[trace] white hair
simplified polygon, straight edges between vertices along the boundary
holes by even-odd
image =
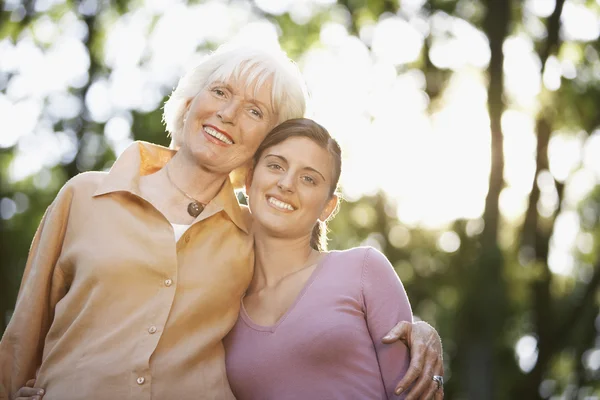
[[[183,123],[187,101],[194,98],[200,91],[215,81],[226,81],[243,77],[247,83],[256,82],[256,91],[266,81],[271,79],[272,87],[271,103],[278,117],[277,124],[293,118],[303,117],[306,111],[307,93],[305,82],[296,64],[280,49],[269,50],[262,48],[243,47],[225,44],[221,46],[181,78],[177,86],[164,106],[163,120],[172,139],[171,148],[177,148],[181,146]]]

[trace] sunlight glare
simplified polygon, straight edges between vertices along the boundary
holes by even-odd
[[[86,107],[93,121],[100,122],[106,122],[111,117],[113,108],[109,91],[109,85],[106,79],[100,79],[92,83],[86,94],[85,101]]]
[[[561,17],[562,26],[561,27],[561,32],[564,36],[564,40],[571,41],[569,40],[589,42],[597,40],[600,35],[600,22],[598,14],[588,7],[572,0],[567,0],[564,5]]]
[[[47,112],[50,116],[57,120],[69,119],[76,118],[82,111],[83,106],[80,98],[67,92],[59,92],[52,94],[48,97]]]
[[[484,33],[465,20],[449,16],[447,14],[438,12],[434,16],[431,23],[433,27],[432,32],[432,42],[430,50],[430,58],[432,63],[439,68],[456,70],[464,67],[468,65],[478,68],[485,68],[488,64],[491,56],[488,40]]]
[[[327,22],[320,28],[320,42],[324,45],[328,47],[334,47],[342,44],[343,40],[348,36],[348,32],[346,28],[342,25],[338,23],[334,22]]]
[[[410,242],[411,237],[410,232],[405,226],[401,224],[394,225],[389,231],[388,236],[389,243],[396,248],[403,248],[407,246]]]
[[[2,115],[0,122],[0,131],[2,131],[2,138],[0,142],[0,147],[13,147],[24,135],[31,134],[35,128],[42,111],[42,104],[40,101],[33,99],[22,100],[15,103],[7,103],[5,95],[0,98],[6,100],[0,101],[0,115]]]
[[[503,113],[501,121],[504,139],[504,147],[505,161],[504,178],[507,184],[524,197],[528,197],[531,189],[536,167],[535,160],[537,143],[533,117],[525,113],[511,109]]]
[[[43,15],[34,22],[32,30],[35,37],[39,42],[47,45],[53,43],[56,39],[58,35],[59,31],[57,24],[47,15]]]
[[[529,12],[538,17],[545,18],[549,17],[555,9],[556,5],[555,0],[526,0],[524,6],[525,10]]]
[[[593,132],[586,140],[583,152],[583,163],[586,169],[588,169],[594,173],[599,184],[600,184],[600,129]]]
[[[396,17],[390,17],[382,20],[377,24],[374,30],[372,44],[372,50],[375,57],[379,60],[391,63],[397,65],[409,63],[414,61],[419,57],[424,41],[423,35],[407,22],[403,19]],[[402,38],[402,40],[397,40],[397,38]]]
[[[572,174],[566,183],[564,191],[564,200],[566,204],[576,207],[585,197],[589,195],[591,191],[595,189],[598,184],[598,182],[592,171],[585,169],[579,169]]]
[[[529,106],[536,101],[536,96],[540,93],[541,85],[541,68],[540,61],[534,50],[533,44],[530,39],[523,36],[514,36],[509,38],[504,42],[503,49],[505,58],[504,62],[505,82],[506,92],[518,105],[526,107]]]
[[[158,15],[166,13],[170,10],[182,4],[182,0],[143,0],[143,7],[147,9],[151,13]]]
[[[561,85],[561,81],[562,71],[561,66],[559,60],[553,55],[548,58],[543,75],[543,81],[544,85],[547,89],[551,91],[555,91],[559,89]]]
[[[458,235],[453,231],[447,231],[442,233],[438,239],[437,244],[438,248],[443,251],[447,253],[453,253],[457,251],[460,247],[461,241]]]
[[[560,213],[557,217],[555,223],[551,240],[551,244],[548,257],[548,266],[553,273],[563,275],[568,275],[572,274],[574,266],[573,250],[576,244],[578,235],[580,231],[580,226],[579,215],[574,211],[568,210]]]
[[[536,183],[540,191],[540,197],[538,201],[537,208],[538,211],[543,217],[550,218],[558,208],[559,204],[558,203],[559,199],[555,184],[554,178],[548,170],[543,170],[538,174]]]
[[[34,3],[34,8],[37,13],[43,13],[48,11],[52,8],[57,5],[63,4],[66,0],[36,0]]]
[[[16,49],[11,40],[7,38],[0,40],[0,71],[5,72],[15,72],[18,68],[18,60],[16,56]]]
[[[504,217],[511,222],[517,222],[525,212],[528,206],[527,197],[524,197],[521,191],[516,189],[511,186],[506,186],[501,192],[499,198],[499,208],[502,215]]]
[[[21,134],[22,133],[12,127],[17,126],[18,121],[15,121],[12,115],[13,104],[4,94],[0,93],[0,131],[2,131],[2,135],[0,135],[0,148],[8,148],[14,146],[18,141]]]
[[[12,218],[17,212],[17,205],[15,201],[8,197],[5,197],[0,200],[0,217],[5,220],[8,220]]]
[[[518,358],[519,366],[523,372],[530,372],[536,364],[538,356],[537,340],[534,336],[528,335],[523,335],[517,342],[515,346],[515,354]]]
[[[141,9],[134,12],[130,12],[117,20],[114,25],[107,30],[107,36],[104,51],[105,52],[104,61],[106,65],[114,69],[121,67],[133,67],[137,65],[143,57],[152,20],[152,16]]]
[[[419,13],[422,9],[425,4],[426,4],[427,0],[399,0],[400,4],[400,8],[402,12],[408,15],[413,15]]]
[[[582,135],[563,134],[558,133],[551,136],[548,148],[548,154],[550,171],[557,181],[561,182],[565,182],[568,177],[581,162],[583,142]]]
[[[295,0],[256,0],[255,2],[258,7],[264,11],[270,14],[277,15],[281,15],[289,10],[289,9],[293,4]]]

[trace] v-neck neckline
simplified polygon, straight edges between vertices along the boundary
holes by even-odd
[[[292,304],[275,324],[267,326],[265,325],[260,325],[256,323],[251,319],[246,310],[243,299],[241,300],[240,315],[243,321],[251,328],[258,331],[274,333],[277,329],[287,318],[304,296],[322,269],[332,252],[326,252],[318,261],[315,268]]]

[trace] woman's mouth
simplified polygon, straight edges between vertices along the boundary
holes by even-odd
[[[279,209],[283,211],[295,211],[295,208],[291,205],[287,203],[270,196],[268,196],[267,199],[268,203],[275,207],[275,208]]]
[[[234,143],[232,139],[227,135],[210,126],[203,126],[203,131],[208,135],[224,143],[225,144],[231,145]]]

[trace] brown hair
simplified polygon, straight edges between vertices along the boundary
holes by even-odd
[[[269,148],[283,142],[292,137],[306,137],[328,151],[333,160],[333,178],[330,190],[329,197],[333,196],[336,192],[341,172],[341,149],[336,140],[332,138],[328,131],[323,126],[310,119],[302,118],[288,120],[277,126],[269,133],[260,145],[255,154],[253,160],[253,166],[255,167],[264,151]],[[317,221],[313,229],[311,236],[310,246],[319,251],[323,251],[327,249],[327,232],[326,221]],[[332,213],[330,217],[336,213]]]

